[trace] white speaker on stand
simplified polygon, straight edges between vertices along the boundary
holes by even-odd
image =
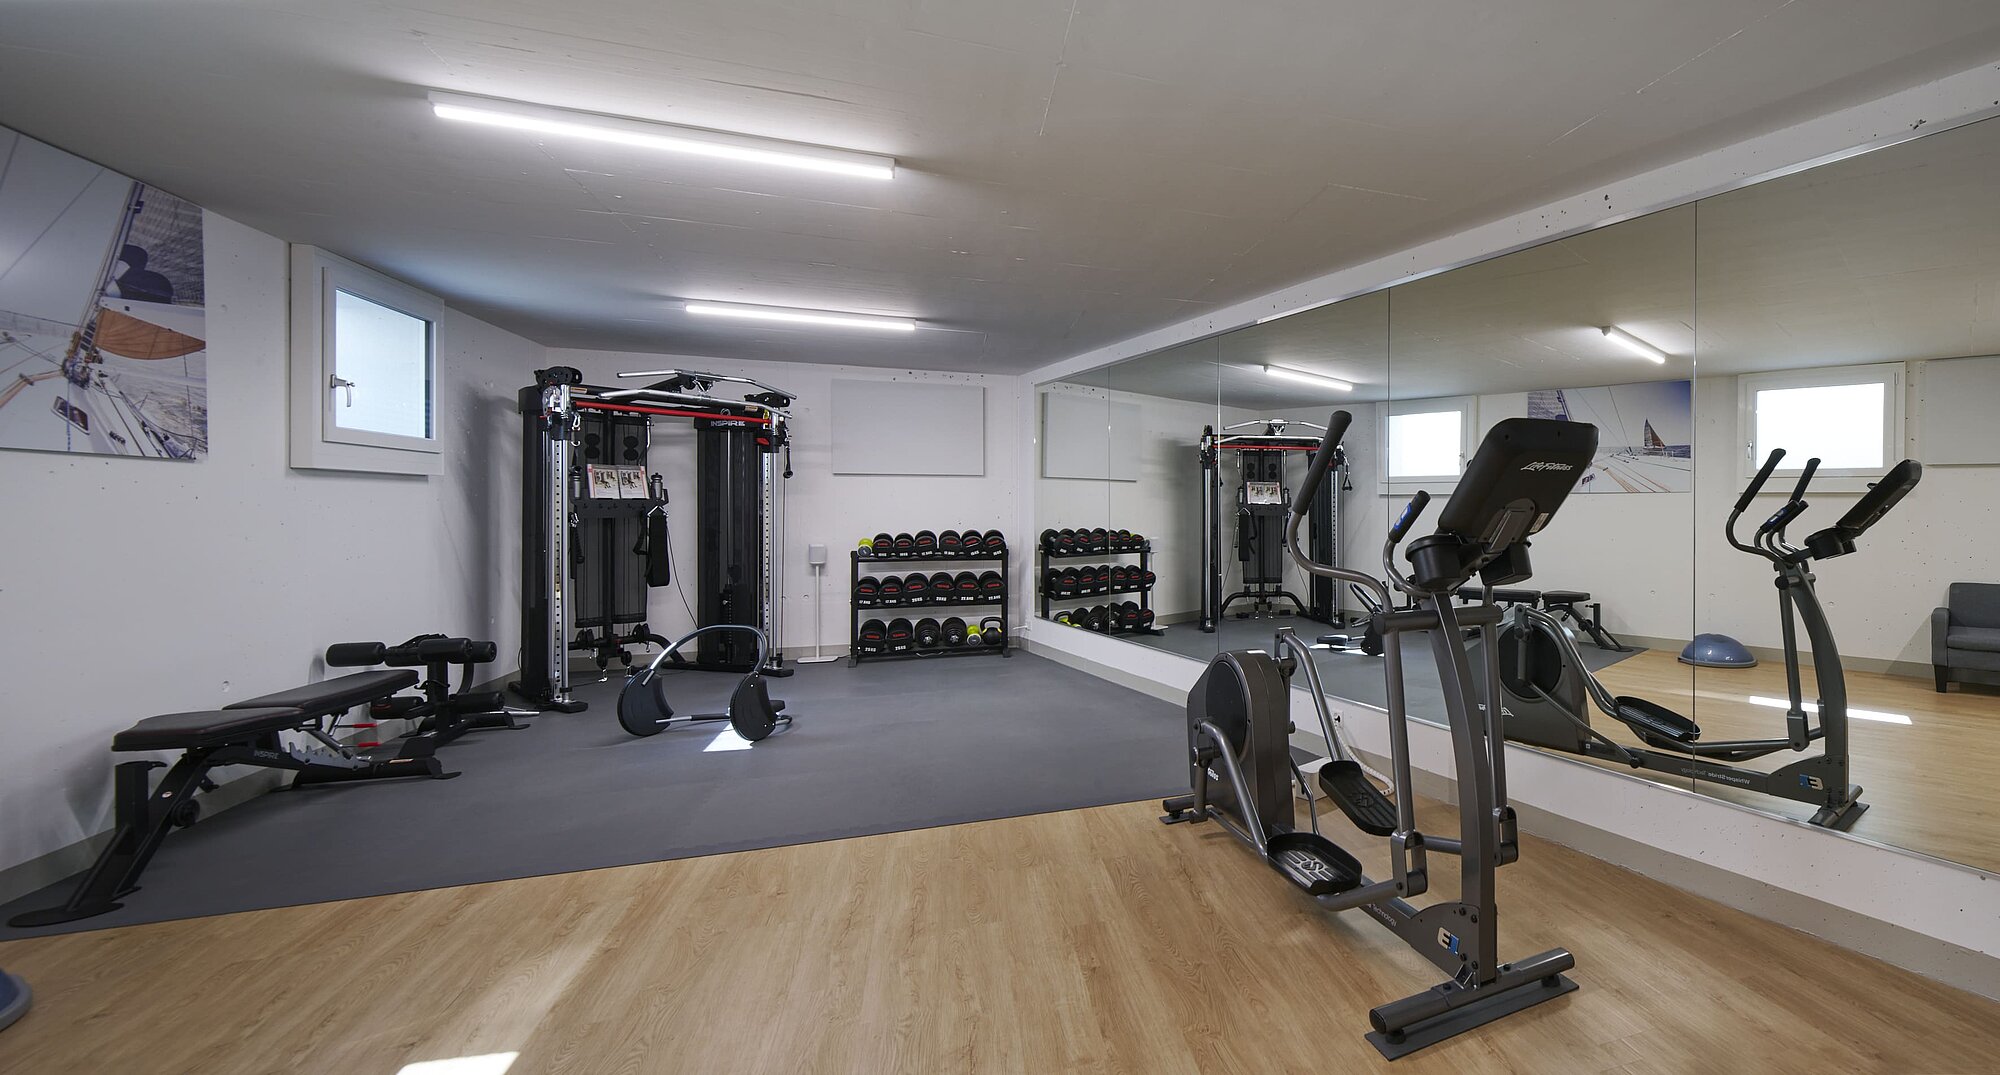
[[[824,654],[823,637],[824,626],[823,613],[823,582],[827,553],[826,546],[822,544],[808,545],[807,561],[812,570],[814,582],[815,632],[814,655],[794,659],[796,664],[811,664],[828,663],[840,659],[837,655]]]

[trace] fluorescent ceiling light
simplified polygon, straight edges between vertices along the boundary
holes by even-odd
[[[436,117],[560,137],[568,137],[642,148],[875,179],[888,180],[894,176],[896,162],[893,158],[757,137],[437,91],[428,95]]]
[[[1600,330],[1606,338],[1626,349],[1657,364],[1665,364],[1668,356],[1661,350],[1616,327],[1606,326]]]
[[[1849,718],[1911,726],[1913,722],[1908,715],[1862,709],[1848,708]],[[1761,696],[1752,696],[1747,699],[1751,704],[1789,710],[1790,703],[1784,699]],[[1812,702],[1803,702],[1802,709],[1809,714],[1818,714],[1818,705]]]
[[[1355,388],[1352,383],[1335,378],[1282,366],[1267,364],[1262,367],[1268,376],[1289,380],[1340,391],[1351,391]]]
[[[914,331],[917,323],[912,319],[721,302],[691,301],[684,305],[689,314],[757,320],[905,332]]]

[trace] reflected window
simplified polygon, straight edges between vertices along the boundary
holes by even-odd
[[[1471,399],[1453,398],[1389,404],[1385,427],[1386,482],[1393,483],[1455,480],[1461,473],[1472,420]]]
[[[1830,476],[1878,474],[1901,453],[1903,368],[1901,363],[1743,376],[1739,379],[1740,403],[1746,447],[1743,466],[1747,477],[1774,447],[1788,453],[1778,472],[1797,473],[1811,457],[1821,459],[1819,473]]]

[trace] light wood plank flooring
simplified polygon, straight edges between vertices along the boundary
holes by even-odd
[[[0,961],[38,989],[37,1010],[0,1037],[0,1072],[313,1072],[392,1075],[411,1062],[515,1051],[512,1073],[1344,1072],[1387,1068],[1362,1038],[1369,1006],[1434,984],[1432,968],[1359,912],[1327,916],[1214,826],[1159,826],[1154,804],[1142,803],[826,843],[6,943]],[[1503,957],[1565,944],[1577,954],[1580,991],[1397,1062],[1398,1073],[2000,1071],[2000,1007],[1539,840],[1524,839],[1523,861],[1502,871]],[[1327,832],[1355,849],[1374,848],[1334,818]]]
[[[1856,835],[1990,870],[2000,870],[2000,795],[1993,790],[2000,770],[2000,694],[1973,692],[1936,693],[1928,680],[1859,671],[1847,672],[1850,708],[1908,716],[1910,725],[1850,718],[1852,781],[1861,785],[1870,808],[1852,830]],[[1750,696],[1784,699],[1786,692],[1783,664],[1765,662],[1752,669],[1696,669],[1679,663],[1671,652],[1647,651],[1608,667],[1598,676],[1614,693],[1639,695],[1693,716],[1707,740],[1782,737],[1785,710],[1748,703]],[[1700,782],[1699,791],[1798,818],[1810,816],[1809,806]],[[1592,723],[1612,739],[1635,746],[1639,742],[1623,725],[1595,713]],[[1745,765],[1769,771],[1800,757],[1786,750]],[[1805,670],[1805,698],[1817,699],[1809,668]],[[1670,784],[1676,779],[1662,774],[1643,774]]]

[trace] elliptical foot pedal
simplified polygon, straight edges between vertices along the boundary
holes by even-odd
[[[1316,897],[1347,891],[1360,886],[1364,874],[1357,859],[1329,840],[1310,831],[1281,833],[1269,839],[1267,849],[1267,860],[1272,867],[1309,894]]]
[[[1369,835],[1385,837],[1394,833],[1398,820],[1396,808],[1375,786],[1356,761],[1335,759],[1327,761],[1320,769],[1318,776],[1321,789],[1341,810],[1356,827]]]

